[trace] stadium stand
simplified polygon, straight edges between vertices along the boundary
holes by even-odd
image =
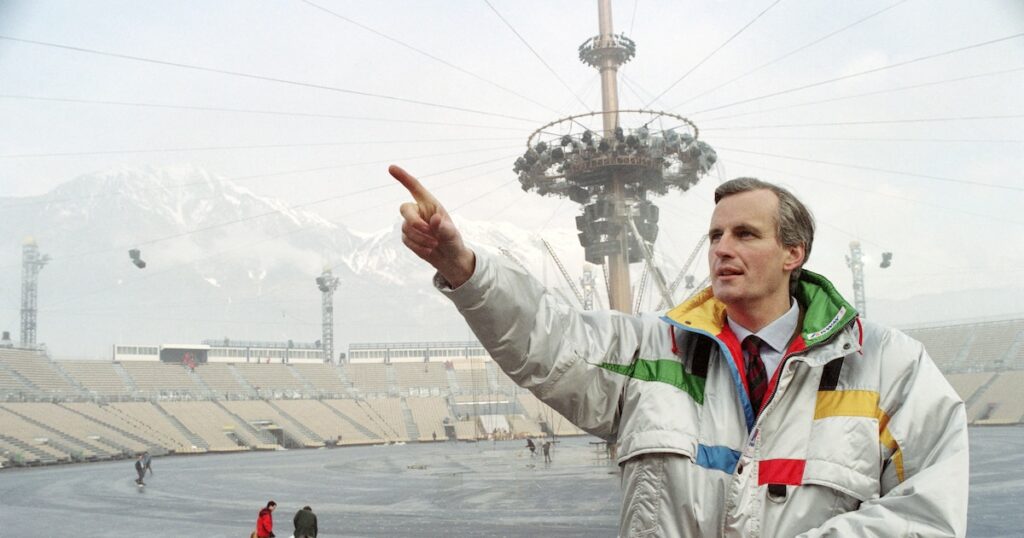
[[[1013,349],[1024,341],[1024,319],[968,323],[935,327],[905,329],[908,335],[922,342],[929,354],[945,374],[967,371],[991,371],[1010,368],[1021,369],[1024,365],[1016,365]]]
[[[273,444],[265,442],[257,438],[255,433],[249,431],[247,426],[231,416],[214,402],[162,401],[158,405],[206,443],[208,451],[215,452],[243,451],[252,448],[264,448],[277,447]]]
[[[968,360],[972,362],[981,362],[992,361],[998,366],[1006,366],[1009,361],[1011,347],[1021,331],[1024,330],[1024,321],[1011,322],[989,323],[974,325],[973,330],[973,338],[968,353]]]
[[[13,349],[0,349],[0,362],[30,383],[32,387],[46,394],[55,394],[73,393],[78,390],[63,377],[53,365],[49,358],[42,354],[34,351]]]
[[[146,451],[152,448],[135,436],[119,432],[105,425],[88,419],[70,409],[54,403],[4,403],[5,408],[33,422],[60,433],[64,437],[78,443],[86,444],[98,454],[108,458],[123,457]]]
[[[299,393],[306,390],[305,384],[293,374],[288,365],[279,363],[235,363],[234,368],[247,382],[262,394],[269,394],[268,391],[280,393]]]
[[[946,375],[947,379],[960,396],[965,402],[970,403],[971,399],[980,388],[988,383],[996,374],[989,372],[979,372],[977,373],[964,373],[952,374]]]
[[[1021,397],[1021,388],[1024,384],[1024,371],[1013,371],[1000,374],[981,390],[979,396],[970,406],[968,410],[968,417],[975,423],[981,425],[996,425],[1020,423],[1024,418],[1024,401]]]
[[[108,361],[63,361],[59,364],[74,380],[86,390],[101,396],[121,396],[130,394],[130,389],[115,371],[113,363]]]
[[[200,394],[203,388],[189,375],[187,368],[179,364],[145,361],[122,361],[121,365],[126,371],[139,391],[159,395],[169,395],[177,393]]]
[[[957,359],[963,355],[968,344],[967,335],[963,334],[956,330],[952,330],[948,327],[939,327],[905,331],[908,335],[922,342],[929,355],[940,369],[944,371],[950,371],[958,361]]]
[[[323,400],[323,402],[354,423],[359,427],[367,431],[381,441],[388,442],[403,441],[407,440],[407,434],[401,439],[397,433],[396,425],[389,425],[384,422],[379,414],[373,410],[362,400]],[[404,421],[399,420],[399,425],[404,433]]]
[[[518,402],[525,412],[526,416],[539,423],[545,423],[550,431],[559,436],[580,435],[586,434],[574,425],[562,415],[558,413],[538,399],[532,393],[520,389],[517,399]]]
[[[449,438],[466,441],[488,438],[484,424],[505,425],[515,435],[578,435],[583,433],[526,390],[516,387],[496,364],[484,357],[455,357],[442,362],[328,364],[202,363],[191,370],[179,364],[137,360],[107,361],[54,361],[37,350],[0,349],[0,464],[7,467],[119,458],[143,449],[155,454],[223,451],[371,444],[411,441],[427,442]],[[906,329],[911,336],[921,340],[968,406],[968,419],[975,425],[1024,424],[1024,401],[1018,388],[1024,384],[1024,323],[1023,319]]]
[[[345,372],[355,388],[364,394],[373,393],[389,393],[391,389],[391,383],[388,378],[387,365],[383,364],[349,364],[344,366]]]
[[[461,393],[466,394],[488,394],[492,392],[488,380],[488,373],[483,363],[478,361],[463,361],[454,363],[454,373]]]
[[[195,370],[195,372],[203,382],[215,393],[222,396],[243,395],[255,395],[254,390],[239,379],[239,376],[234,373],[231,365],[223,363],[206,363],[198,366]]]
[[[178,422],[151,402],[113,402],[103,407],[108,414],[118,415],[125,423],[136,426],[130,431],[143,430],[152,430],[156,438],[165,439],[164,447],[179,453],[197,453],[206,451],[206,445],[199,436],[186,429]]]
[[[23,393],[32,390],[32,387],[18,379],[15,375],[0,364],[0,393],[5,394],[12,394]]]
[[[329,444],[340,445],[351,445],[370,444],[380,442],[381,438],[373,435],[365,428],[360,428],[349,419],[327,404],[318,400],[279,400],[274,403],[284,411],[310,429],[319,437]]]
[[[400,405],[400,398],[373,398],[362,400],[357,400],[357,404],[363,406],[367,416],[378,422],[385,433],[385,439],[404,442],[411,440],[409,435]]]
[[[291,367],[322,397],[344,397],[349,395],[349,391],[339,375],[338,368],[334,366],[326,364],[296,364]]]
[[[307,428],[280,413],[270,404],[261,400],[244,400],[232,401],[228,400],[222,402],[223,407],[251,425],[256,430],[268,430],[279,429],[284,433],[283,445],[287,447],[306,448],[316,448],[324,446],[324,442]]]
[[[406,402],[412,415],[419,433],[418,440],[423,441],[441,440],[446,439],[444,424],[453,420],[448,405],[443,398],[433,397],[425,397],[421,398],[407,398]]]
[[[127,437],[134,437],[140,439],[144,445],[143,450],[147,450],[154,455],[159,455],[165,452],[185,453],[194,452],[188,439],[181,435],[169,435],[145,423],[132,420],[127,415],[118,411],[111,405],[102,405],[90,402],[68,402],[60,405],[70,410],[114,430]]]
[[[3,459],[3,466],[28,466],[46,463],[58,463],[57,458],[52,456],[48,457],[45,456],[41,457],[38,452],[26,447],[22,447],[12,442],[6,441],[1,433],[0,435],[0,455]]]
[[[417,390],[429,392],[432,390],[439,394],[442,390],[448,393],[448,382],[444,364],[439,362],[424,362],[420,363],[397,363],[393,365],[399,390],[406,394]]]
[[[84,443],[69,442],[56,432],[45,428],[11,411],[0,405],[0,429],[5,440],[40,455],[44,454],[61,461],[66,461],[70,460],[81,461],[98,459],[100,454]]]

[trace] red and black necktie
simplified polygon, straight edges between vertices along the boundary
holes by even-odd
[[[760,347],[762,340],[758,337],[754,335],[750,335],[743,340],[742,345],[745,357],[746,380],[749,398],[756,416],[759,412],[768,383],[766,371],[760,353]]]

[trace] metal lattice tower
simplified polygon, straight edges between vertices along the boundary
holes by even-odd
[[[338,286],[340,279],[332,275],[330,268],[324,270],[320,276],[315,279],[322,296],[322,335],[321,344],[324,356],[324,363],[333,363],[334,359],[334,332],[333,309],[333,298],[334,292]]]
[[[847,265],[852,270],[853,280],[854,299],[855,307],[858,311],[861,317],[866,317],[866,301],[864,283],[864,263],[862,250],[858,241],[852,241],[850,244],[850,253],[846,258]]]
[[[619,110],[617,90],[617,68],[635,56],[635,44],[630,38],[613,33],[610,0],[599,0],[599,35],[589,39],[579,47],[579,57],[582,62],[599,70],[602,83],[602,111],[579,114],[557,120],[541,127],[529,137],[525,154],[515,161],[514,169],[524,190],[544,195],[564,196],[581,205],[584,211],[576,219],[580,242],[585,249],[586,261],[603,267],[608,285],[609,307],[626,313],[632,310],[629,264],[646,261],[654,268],[653,247],[658,231],[659,209],[648,198],[653,195],[665,195],[671,187],[685,191],[707,173],[718,157],[707,143],[697,140],[698,130],[691,120],[671,113],[649,110]],[[580,122],[601,115],[602,129],[600,133],[592,131]],[[663,296],[667,290],[662,277],[657,283]],[[636,127],[622,128],[624,118]],[[667,122],[674,127],[661,128]]]
[[[34,348],[36,344],[37,322],[38,275],[42,268],[50,259],[48,255],[40,255],[37,244],[33,238],[29,237],[23,241],[23,259],[21,309],[21,326],[20,343],[22,348]]]
[[[596,283],[591,266],[585,266],[583,270],[583,275],[580,280],[580,284],[582,289],[583,299],[583,309],[588,311],[595,310],[595,303]]]

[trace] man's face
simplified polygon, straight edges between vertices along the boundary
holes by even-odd
[[[778,197],[770,190],[760,189],[727,196],[719,201],[714,210],[709,231],[709,265],[714,295],[732,311],[763,312],[766,306],[789,308],[789,274],[800,265],[804,255],[804,246],[782,247],[777,234]]]

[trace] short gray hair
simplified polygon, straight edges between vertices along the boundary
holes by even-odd
[[[772,192],[778,197],[778,211],[776,217],[776,231],[779,242],[786,247],[803,245],[805,253],[801,265],[794,270],[790,277],[790,289],[792,294],[803,267],[809,257],[813,243],[815,227],[814,217],[809,209],[796,197],[788,190],[780,186],[751,177],[741,177],[727,181],[716,188],[714,198],[715,204],[725,197],[740,193],[758,190],[767,190]]]

